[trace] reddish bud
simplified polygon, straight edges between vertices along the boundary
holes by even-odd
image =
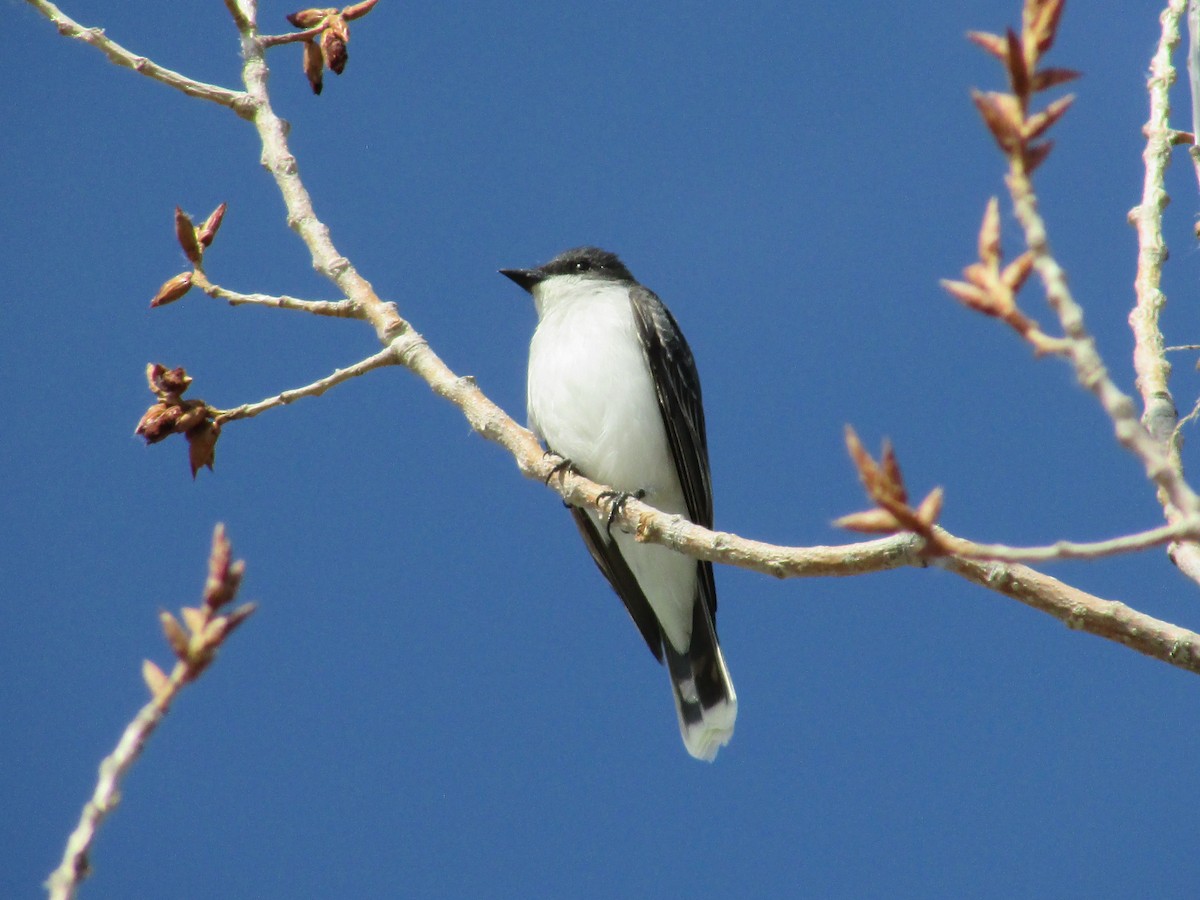
[[[149,660],[144,660],[142,668],[143,678],[153,697],[157,697],[169,688],[169,679],[159,666]]]
[[[150,302],[150,308],[155,308],[172,303],[186,295],[192,286],[192,272],[183,272],[164,282]]]
[[[334,12],[334,9],[328,9],[310,8],[286,15],[287,21],[295,27],[305,29],[314,27],[321,23],[326,16]]]
[[[315,42],[307,40],[304,44],[303,65],[304,72],[314,93],[318,95],[322,92],[324,61],[321,49]]]
[[[257,607],[255,603],[251,602],[242,605],[232,612],[227,618],[226,634],[232,631],[254,613]]]
[[[181,612],[185,625],[193,632],[197,632],[203,629],[206,620],[206,616],[200,608],[186,607],[182,607]]]
[[[987,290],[978,286],[965,282],[943,279],[940,283],[943,288],[958,300],[968,307],[984,314],[998,317],[1001,313],[992,294]]]
[[[1006,57],[1006,40],[997,35],[985,32],[969,31],[966,36],[970,40],[998,59],[1003,62]]]
[[[943,504],[944,492],[940,486],[930,492],[922,501],[916,511],[916,517],[928,528],[936,524],[941,512]]]
[[[1008,74],[1013,93],[1018,97],[1028,97],[1030,87],[1029,70],[1026,64],[1024,49],[1020,40],[1012,30],[1007,29],[1005,39],[1005,56],[1003,61]]]
[[[176,423],[176,430],[180,432],[187,432],[200,425],[210,416],[206,404],[202,401],[189,401],[180,406],[183,410]]]
[[[165,439],[176,431],[176,424],[182,412],[182,408],[176,405],[159,402],[149,408],[139,422],[134,433],[144,438],[147,444],[153,444]]]
[[[188,431],[186,436],[189,444],[189,462],[193,478],[195,478],[200,468],[207,467],[212,470],[215,459],[215,447],[220,434],[220,425],[206,420],[199,425]]]
[[[835,520],[833,524],[837,527],[863,533],[876,533],[891,534],[903,529],[897,518],[885,510],[877,508],[870,510],[843,516]]]
[[[1025,147],[1022,156],[1026,174],[1032,174],[1045,160],[1049,155],[1053,145],[1053,141],[1045,141],[1039,144],[1033,144]]]
[[[902,504],[907,504],[907,495],[897,458],[890,440],[885,440],[881,456],[882,479],[879,485],[880,493]]]
[[[1063,116],[1075,99],[1074,95],[1068,95],[1057,100],[1048,105],[1046,109],[1028,118],[1024,124],[1023,135],[1026,140],[1031,140],[1040,137]]]
[[[340,75],[344,69],[348,58],[347,43],[349,35],[344,22],[338,17],[334,17],[327,28],[322,34],[320,40],[320,46],[326,66],[336,74]]]
[[[1053,45],[1064,6],[1064,0],[1027,0],[1023,13],[1023,30],[1027,40],[1032,40],[1036,49],[1036,58],[1046,53]]]
[[[155,363],[147,366],[147,374],[150,390],[160,396],[167,395],[181,395],[186,391],[192,382],[191,378],[181,366],[169,370],[161,364]]]
[[[981,225],[978,240],[978,251],[980,260],[990,269],[996,269],[1001,259],[1001,228],[998,199],[994,196],[989,199]]]
[[[196,235],[196,231],[191,219],[181,208],[175,207],[175,229],[177,239],[189,261],[196,265],[200,264],[203,252]]]
[[[1032,251],[1025,251],[1004,269],[1001,275],[1001,280],[1014,294],[1020,291],[1032,270],[1035,256]]]
[[[214,530],[213,543],[208,563],[208,572],[204,589],[204,605],[210,609],[215,610],[231,601],[236,593],[244,570],[244,562],[232,560],[232,547],[222,523],[218,523]]]
[[[347,22],[361,17],[367,14],[376,4],[379,0],[362,0],[364,1],[342,8],[341,15]]]
[[[1039,92],[1077,79],[1082,77],[1082,73],[1077,71],[1063,68],[1048,68],[1035,73],[1030,81],[1033,92]]]
[[[183,628],[170,612],[164,610],[160,614],[160,621],[165,635],[172,650],[180,660],[187,661],[189,655],[188,651],[189,639]]]
[[[1022,124],[1021,110],[1016,98],[1011,95],[991,92],[972,91],[972,99],[989,129],[1003,152],[1009,154],[1020,145],[1020,136]]]
[[[200,244],[204,247],[210,246],[223,220],[227,207],[227,203],[222,202],[210,215],[203,224],[197,231],[197,238]]]

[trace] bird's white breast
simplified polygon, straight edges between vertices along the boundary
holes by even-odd
[[[686,505],[651,375],[641,345],[626,285],[566,278],[550,280],[534,289],[541,320],[531,342],[527,392],[530,425],[551,449],[570,460],[580,472],[593,480],[632,493],[643,489],[647,503],[668,512],[686,514]],[[615,541],[673,646],[682,653],[690,643],[693,604],[696,596],[696,561],[659,545],[638,543],[633,536],[613,527],[610,540]],[[601,534],[609,534],[606,521],[590,513]]]
[[[654,387],[641,347],[626,285],[582,281],[555,292],[554,287],[538,298],[542,316],[531,343],[527,398],[531,426],[553,450],[571,460],[581,472],[592,479],[626,491],[646,490],[648,502],[670,512],[686,510]]]

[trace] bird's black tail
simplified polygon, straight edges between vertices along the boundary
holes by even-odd
[[[719,646],[711,613],[703,599],[697,598],[693,608],[693,623],[690,646],[686,652],[680,654],[664,636],[663,645],[677,711],[682,738],[689,753],[697,759],[712,761],[720,748],[731,740],[737,712],[737,697]]]

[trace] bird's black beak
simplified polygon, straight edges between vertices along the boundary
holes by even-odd
[[[545,278],[544,274],[540,270],[534,269],[502,269],[498,271],[528,292],[532,292],[533,288]]]

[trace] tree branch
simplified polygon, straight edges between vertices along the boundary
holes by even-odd
[[[1089,560],[1142,551],[1174,541],[1200,539],[1200,519],[1182,520],[1132,534],[1094,542],[1077,542],[1061,540],[1050,545],[1030,547],[1016,547],[1000,544],[985,544],[939,534],[938,538],[941,545],[953,555],[971,559],[1030,563],[1066,560]]]
[[[372,356],[344,369],[337,369],[331,375],[300,388],[290,389],[256,403],[244,404],[228,410],[217,410],[214,419],[217,425],[221,425],[229,421],[252,418],[266,411],[286,405],[302,398],[319,396],[336,385],[375,369],[390,365],[400,364],[392,347],[387,347]]]
[[[1200,184],[1200,147],[1196,146],[1197,137],[1200,133],[1200,0],[1187,0],[1188,53],[1187,62],[1191,98],[1192,128],[1192,146],[1188,148],[1198,180]],[[1174,4],[1170,4],[1162,15],[1165,34],[1168,30],[1167,15],[1173,15]]]
[[[1161,15],[1162,30],[1151,64],[1147,87],[1151,109],[1144,130],[1146,145],[1143,155],[1145,173],[1141,203],[1129,213],[1138,235],[1138,262],[1134,285],[1136,304],[1128,319],[1135,338],[1133,360],[1137,377],[1135,382],[1143,403],[1142,423],[1150,436],[1165,450],[1165,465],[1172,479],[1182,482],[1182,435],[1177,410],[1169,386],[1171,367],[1167,360],[1159,319],[1167,299],[1161,288],[1162,267],[1169,255],[1162,229],[1162,218],[1170,199],[1165,190],[1165,176],[1177,135],[1169,125],[1170,109],[1169,91],[1177,76],[1170,57],[1180,41],[1180,25],[1188,0],[1171,0]],[[1196,497],[1172,492],[1166,483],[1159,481],[1160,497],[1168,523],[1193,516]],[[1200,583],[1200,546],[1193,541],[1171,547],[1171,557],[1190,578]],[[1195,88],[1196,71],[1197,35],[1193,32],[1188,64]],[[1200,13],[1193,4],[1188,26]],[[1194,99],[1194,114],[1200,100]]]
[[[85,27],[74,21],[48,0],[26,0],[54,24],[62,35],[82,41],[96,48],[115,64],[132,70],[191,96],[213,102],[230,109],[243,118],[252,118],[253,108],[246,94],[191,79],[141,56],[136,55],[106,36],[103,29]]]
[[[314,315],[341,318],[363,319],[362,314],[351,300],[331,301],[313,301],[300,299],[284,295],[276,296],[257,293],[253,294],[245,294],[232,291],[211,283],[201,269],[195,269],[192,274],[191,284],[215,299],[226,300],[231,306],[254,305],[307,312]]]
[[[523,476],[550,484],[570,505],[607,509],[601,495],[609,489],[571,471],[558,470],[534,437],[484,394],[470,376],[457,376],[392,304],[379,299],[372,287],[334,247],[327,228],[317,217],[286,140],[287,126],[273,113],[269,100],[263,42],[256,34],[251,2],[242,0],[251,13],[243,16],[243,78],[262,145],[264,162],[283,196],[290,224],[308,247],[316,269],[330,279],[347,299],[340,302],[373,326],[385,349],[362,362],[303,388],[219,413],[222,419],[246,418],[304,396],[312,396],[371,368],[400,363],[426,382],[434,392],[458,407],[474,431],[510,452]],[[615,512],[613,523],[634,533],[638,540],[658,543],[695,557],[781,577],[844,576],[932,563],[991,590],[1006,594],[1077,628],[1122,643],[1145,654],[1193,672],[1200,672],[1200,636],[1118,604],[1090,595],[1023,566],[950,557],[931,560],[924,540],[911,534],[838,547],[782,547],[709,530],[631,499]],[[1095,394],[1112,419],[1118,440],[1139,457],[1150,475],[1192,523],[1198,520],[1196,495],[1168,465],[1161,447],[1139,424],[1131,401],[1109,379],[1060,269],[1049,252],[1044,227],[1026,171],[1014,165],[1009,186],[1033,261],[1066,333],[1067,344],[1054,349],[1071,359],[1081,383]],[[1174,523],[1161,529],[1090,545],[1064,542],[1047,551],[972,544],[940,531],[938,536],[996,554],[1040,553],[1046,559],[1151,546],[1185,526]],[[326,313],[329,308],[271,302],[263,304]]]
[[[936,565],[989,589],[1001,593],[1060,620],[1068,627],[1119,643],[1142,654],[1195,674],[1200,674],[1200,634],[1148,616],[1120,603],[1095,597],[1025,566],[971,561],[953,557],[936,560]]]
[[[99,778],[91,798],[84,807],[79,823],[68,839],[61,864],[49,877],[45,885],[52,900],[70,900],[90,871],[88,856],[99,827],[119,803],[121,783],[184,686],[198,677],[212,661],[220,645],[254,610],[254,604],[246,604],[227,614],[218,612],[235,600],[244,569],[244,562],[232,562],[231,547],[222,525],[217,525],[214,533],[202,603],[199,608],[184,608],[183,615],[186,628],[165,610],[161,615],[166,636],[178,659],[169,678],[149,659],[143,663],[143,676],[153,696],[125,729],[114,751],[101,762]]]

